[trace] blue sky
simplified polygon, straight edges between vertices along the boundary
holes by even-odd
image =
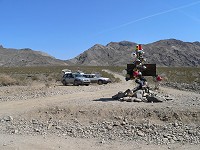
[[[189,42],[200,41],[200,0],[118,0],[0,0],[0,45],[2,45],[6,48],[18,48],[16,49],[28,48],[45,52],[59,59],[65,60],[76,56],[96,44],[106,45],[110,42],[118,42],[124,40],[144,44],[151,43],[159,40],[173,38]]]

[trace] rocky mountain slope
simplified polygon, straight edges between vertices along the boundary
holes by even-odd
[[[11,49],[3,48],[3,46],[0,46],[0,66],[8,67],[15,66],[40,66],[57,65],[67,65],[66,62],[57,59],[53,57],[48,55],[48,54],[38,51],[34,51],[30,49],[21,49],[19,50],[15,49]]]
[[[97,66],[123,66],[128,63],[132,63],[131,53],[135,51],[135,47],[137,44],[132,42],[126,41],[119,42],[111,42],[105,46],[97,44],[85,51],[76,57],[72,59],[64,61],[63,60],[59,60],[42,52],[38,51],[34,51],[30,49],[19,49],[21,50],[4,48],[0,44],[0,66],[37,66],[60,65],[74,65]],[[143,44],[143,48],[145,53],[144,55],[147,59],[147,63],[155,63],[159,66],[200,66],[200,42],[184,42],[179,40],[173,39],[169,39],[167,40],[161,40],[153,43],[147,44]]]
[[[200,42],[184,42],[179,40],[173,39],[169,39],[167,40],[161,40],[153,43],[147,44],[143,44],[143,47],[145,54],[144,56],[146,57],[148,62],[146,63],[155,63],[159,66],[199,66],[200,64]],[[126,65],[127,63],[131,63],[131,56],[130,54],[135,51],[135,49],[136,43],[125,41],[121,41],[123,42],[112,42],[108,44],[105,46],[97,44],[73,59],[67,61],[68,63],[73,64],[79,65],[106,66],[114,65],[119,66]]]

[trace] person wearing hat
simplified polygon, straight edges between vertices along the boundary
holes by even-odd
[[[139,72],[136,80],[134,81],[139,85],[133,89],[133,92],[137,92],[135,91],[143,89],[148,89],[147,82],[147,80],[143,77],[141,72]]]

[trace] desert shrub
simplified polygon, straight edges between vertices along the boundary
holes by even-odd
[[[20,83],[15,79],[8,75],[4,74],[0,74],[0,85],[3,86],[17,85]]]
[[[101,70],[99,70],[98,74],[99,72],[100,76],[108,78],[113,82],[120,82],[120,79],[115,77],[114,76],[114,75]]]
[[[50,81],[56,81],[54,82],[61,81],[62,76],[62,72],[61,74],[59,70],[59,72],[51,73],[49,78],[53,79]]]
[[[31,79],[34,81],[38,81],[40,79],[36,76],[32,76]]]
[[[12,78],[18,83],[17,81],[20,81],[20,83],[22,79],[24,83],[28,83],[27,82],[26,80],[39,81],[39,82],[44,81],[52,81],[50,82],[56,81],[60,81],[62,76],[62,74],[61,70],[65,69],[69,69],[73,71],[74,72],[78,70],[80,70],[86,73],[100,73],[102,76],[110,78],[113,82],[117,82],[120,80],[116,78],[113,75],[102,71],[104,69],[110,70],[117,73],[122,74],[122,70],[126,69],[126,66],[49,66],[43,67],[45,66],[41,67],[1,67],[0,70],[0,74],[8,75],[11,79]],[[168,82],[185,83],[191,84],[195,83],[200,84],[200,68],[198,67],[157,67],[157,74],[164,75],[165,79],[164,82]],[[148,79],[151,83],[152,78],[153,77],[148,77]]]
[[[158,75],[159,74],[163,74],[164,76],[167,80],[167,82],[182,83],[193,84],[195,82],[199,84],[200,82],[200,68],[196,67],[161,67],[157,68]]]
[[[52,81],[54,80],[50,77],[46,80],[51,81]]]

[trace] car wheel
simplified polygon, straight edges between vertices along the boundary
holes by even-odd
[[[98,84],[101,85],[103,84],[103,81],[102,80],[98,80]]]
[[[62,85],[67,86],[67,82],[65,80],[61,82],[64,84]]]
[[[78,86],[79,84],[77,80],[75,80],[74,83],[75,86]]]

